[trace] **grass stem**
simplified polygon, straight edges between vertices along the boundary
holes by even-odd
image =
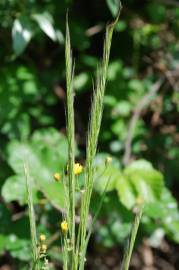
[[[142,215],[142,213],[143,207],[142,206],[138,208],[135,217],[132,227],[131,234],[129,241],[126,248],[122,264],[121,270],[128,270],[129,268],[131,258],[135,242],[139,226]]]
[[[36,225],[35,217],[35,213],[33,205],[32,185],[31,179],[31,177],[30,179],[28,164],[24,162],[24,171],[26,182],[27,194],[28,210],[30,225],[31,238],[32,246],[33,261],[33,265],[32,269],[35,270],[39,270],[39,264],[37,240]]]

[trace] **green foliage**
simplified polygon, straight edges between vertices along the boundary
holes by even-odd
[[[12,30],[13,48],[14,51],[17,56],[19,55],[24,51],[32,36],[32,32],[31,27],[28,21],[24,21],[26,20],[23,18],[20,20],[21,19],[16,19],[14,22]]]
[[[173,197],[168,189],[164,185],[163,177],[161,173],[152,167],[152,165],[148,161],[142,160],[135,161],[128,166],[123,171],[115,159],[114,161],[106,167],[105,162],[106,154],[101,154],[97,156],[96,163],[96,173],[95,188],[98,193],[102,192],[106,183],[111,175],[107,191],[108,191],[108,198],[106,198],[106,205],[105,202],[103,212],[107,211],[106,216],[110,215],[109,224],[103,225],[99,230],[101,240],[105,245],[110,246],[115,243],[116,239],[121,239],[120,235],[117,232],[113,231],[113,226],[121,227],[122,230],[129,232],[131,219],[133,218],[126,219],[127,212],[121,209],[121,204],[128,209],[135,209],[136,201],[140,198],[145,202],[144,215],[142,222],[144,227],[146,226],[150,227],[153,219],[156,221],[155,230],[157,227],[157,223],[159,220],[164,233],[168,235],[172,239],[178,242],[179,211],[176,200]],[[120,214],[120,219],[115,217]],[[114,192],[115,192],[116,199],[114,200]],[[114,237],[111,239],[111,234]],[[112,199],[114,202],[110,203]],[[123,238],[126,234],[124,232]],[[110,213],[113,212],[113,215]],[[101,238],[103,234],[103,238]]]
[[[111,176],[110,182],[108,187],[108,191],[116,190],[118,195],[121,202],[126,208],[130,209],[134,207],[136,202],[136,199],[140,197],[147,203],[153,202],[157,201],[162,193],[163,187],[164,189],[163,177],[161,173],[154,169],[150,163],[144,160],[139,160],[134,162],[128,166],[122,171],[118,167],[111,164],[105,168],[105,163],[103,159],[103,165],[97,165],[96,188],[98,191],[102,191],[107,180]]]
[[[62,182],[68,159],[64,103],[66,99],[64,61],[64,44],[66,11],[69,10],[71,38],[74,51],[76,75],[74,79],[75,97],[74,96],[76,129],[75,137],[78,148],[77,159],[84,163],[85,136],[92,91],[91,85],[101,52],[104,22],[111,21],[111,17],[115,17],[118,9],[118,1],[113,0],[99,1],[92,1],[86,6],[83,0],[76,1],[68,0],[39,1],[35,0],[22,1],[12,0],[0,0],[1,40],[0,115],[0,161],[1,165],[0,176],[1,201],[0,210],[1,221],[0,236],[0,252],[2,256],[8,251],[17,269],[29,269],[28,263],[31,259],[30,244],[30,236],[26,213],[27,198],[23,166],[25,159],[29,164],[33,187],[33,198],[37,214],[38,232],[45,232],[50,238],[59,230],[58,225],[60,213],[64,206],[64,191],[61,184],[53,181],[54,172],[62,173]],[[106,196],[95,229],[94,239],[98,246],[112,247],[123,244],[130,231],[136,200],[139,196],[145,199],[145,204],[139,238],[147,237],[152,246],[156,247],[165,236],[173,242],[179,243],[178,183],[179,167],[178,132],[178,114],[179,110],[178,79],[177,75],[179,62],[178,46],[179,28],[179,9],[173,2],[141,1],[126,0],[122,3],[124,7],[120,20],[116,26],[108,72],[108,79],[104,101],[104,112],[97,151],[101,153],[96,158],[95,187],[91,208],[93,214],[97,208],[100,194],[110,177]],[[123,159],[126,148],[126,139],[130,132],[129,124],[136,109],[142,98],[151,91],[153,84],[164,77],[164,82],[149,104],[142,109],[136,123],[132,136],[130,165],[124,166]],[[59,263],[59,238],[49,246],[49,256]],[[112,163],[105,167],[105,159],[110,154],[113,158]],[[83,186],[83,175],[79,175],[79,183]],[[160,241],[156,244],[158,231],[160,231]],[[77,198],[79,204],[80,198],[78,193]]]
[[[7,180],[2,188],[2,194],[5,200],[8,202],[15,200],[17,200],[23,205],[27,200],[27,196],[26,192],[24,175],[23,162],[28,162],[29,166],[29,170],[32,171],[32,181],[34,188],[34,195],[36,199],[33,201],[37,201],[37,195],[38,191],[41,191],[53,205],[60,208],[64,206],[64,192],[62,184],[59,184],[53,181],[53,175],[57,170],[62,174],[67,161],[67,141],[65,137],[57,132],[54,128],[38,131],[33,134],[31,141],[28,141],[28,143],[21,143],[17,141],[12,141],[8,146],[7,152],[8,154],[8,162],[11,167],[16,175],[9,178]]]

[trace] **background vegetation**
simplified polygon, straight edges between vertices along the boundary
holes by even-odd
[[[146,199],[146,205],[139,232],[136,252],[132,262],[132,269],[144,269],[141,267],[154,267],[154,269],[178,269],[179,263],[176,253],[179,241],[179,215],[177,203],[179,196],[179,121],[179,2],[172,0],[143,1],[125,0],[123,4],[123,11],[114,33],[105,99],[104,113],[96,163],[96,180],[91,209],[94,213],[99,196],[110,174],[112,179],[89,248],[88,267],[92,269],[115,269],[121,258],[122,248],[130,231],[136,199],[140,196]],[[27,211],[27,197],[23,167],[23,158],[27,155],[33,184],[33,193],[37,216],[38,232],[47,234],[48,253],[52,269],[59,269],[61,259],[59,222],[64,205],[63,186],[53,180],[53,172],[62,172],[66,164],[68,155],[64,104],[66,99],[64,45],[66,11],[69,10],[69,20],[72,46],[75,59],[75,92],[76,152],[78,162],[84,163],[87,125],[92,92],[92,82],[98,62],[102,55],[102,48],[105,26],[116,14],[118,9],[116,0],[97,1],[69,0],[29,0],[25,1],[11,0],[0,0],[1,38],[0,117],[0,161],[1,165],[0,176],[0,187],[1,191],[0,212],[1,223],[0,230],[0,266],[4,269],[29,269],[28,264],[31,259],[29,226]],[[105,158],[110,154],[114,160],[103,176],[100,177],[105,165]],[[79,183],[83,179],[80,174]]]

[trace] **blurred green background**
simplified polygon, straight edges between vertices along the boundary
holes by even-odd
[[[133,259],[131,269],[179,269],[179,261],[177,254],[179,239],[179,213],[177,203],[179,196],[179,41],[179,2],[175,0],[135,0],[123,0],[122,14],[115,30],[111,51],[102,125],[99,140],[98,154],[96,160],[96,180],[91,209],[94,213],[104,184],[111,174],[112,180],[89,247],[87,263],[87,269],[117,269],[122,255],[122,250],[130,231],[136,199],[140,196],[145,198],[146,204]],[[62,172],[67,162],[67,146],[65,118],[65,102],[66,98],[64,45],[66,13],[68,11],[72,47],[75,60],[75,112],[77,155],[77,160],[85,164],[86,133],[96,68],[102,56],[102,47],[106,22],[111,22],[117,13],[118,7],[118,0],[20,0],[0,0],[1,73],[0,80],[0,187],[1,191],[0,204],[0,269],[4,270],[15,269],[28,270],[31,258],[29,228],[26,201],[26,190],[23,169],[23,159],[28,160],[33,183],[34,199],[39,233],[46,233],[48,240],[48,252],[51,269],[61,269],[61,255],[59,222],[64,204],[62,185],[53,181],[53,172]],[[113,157],[113,161],[103,176],[99,177],[105,166],[105,158],[109,155]]]

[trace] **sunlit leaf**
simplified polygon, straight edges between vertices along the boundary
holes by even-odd
[[[49,37],[54,41],[56,41],[56,34],[53,24],[53,19],[51,15],[47,12],[40,14],[33,14],[32,17],[38,24],[42,31]]]
[[[16,19],[13,24],[12,30],[13,48],[14,51],[17,56],[21,54],[25,49],[27,45],[31,39],[32,35],[32,29],[30,24],[28,20],[22,19]]]

